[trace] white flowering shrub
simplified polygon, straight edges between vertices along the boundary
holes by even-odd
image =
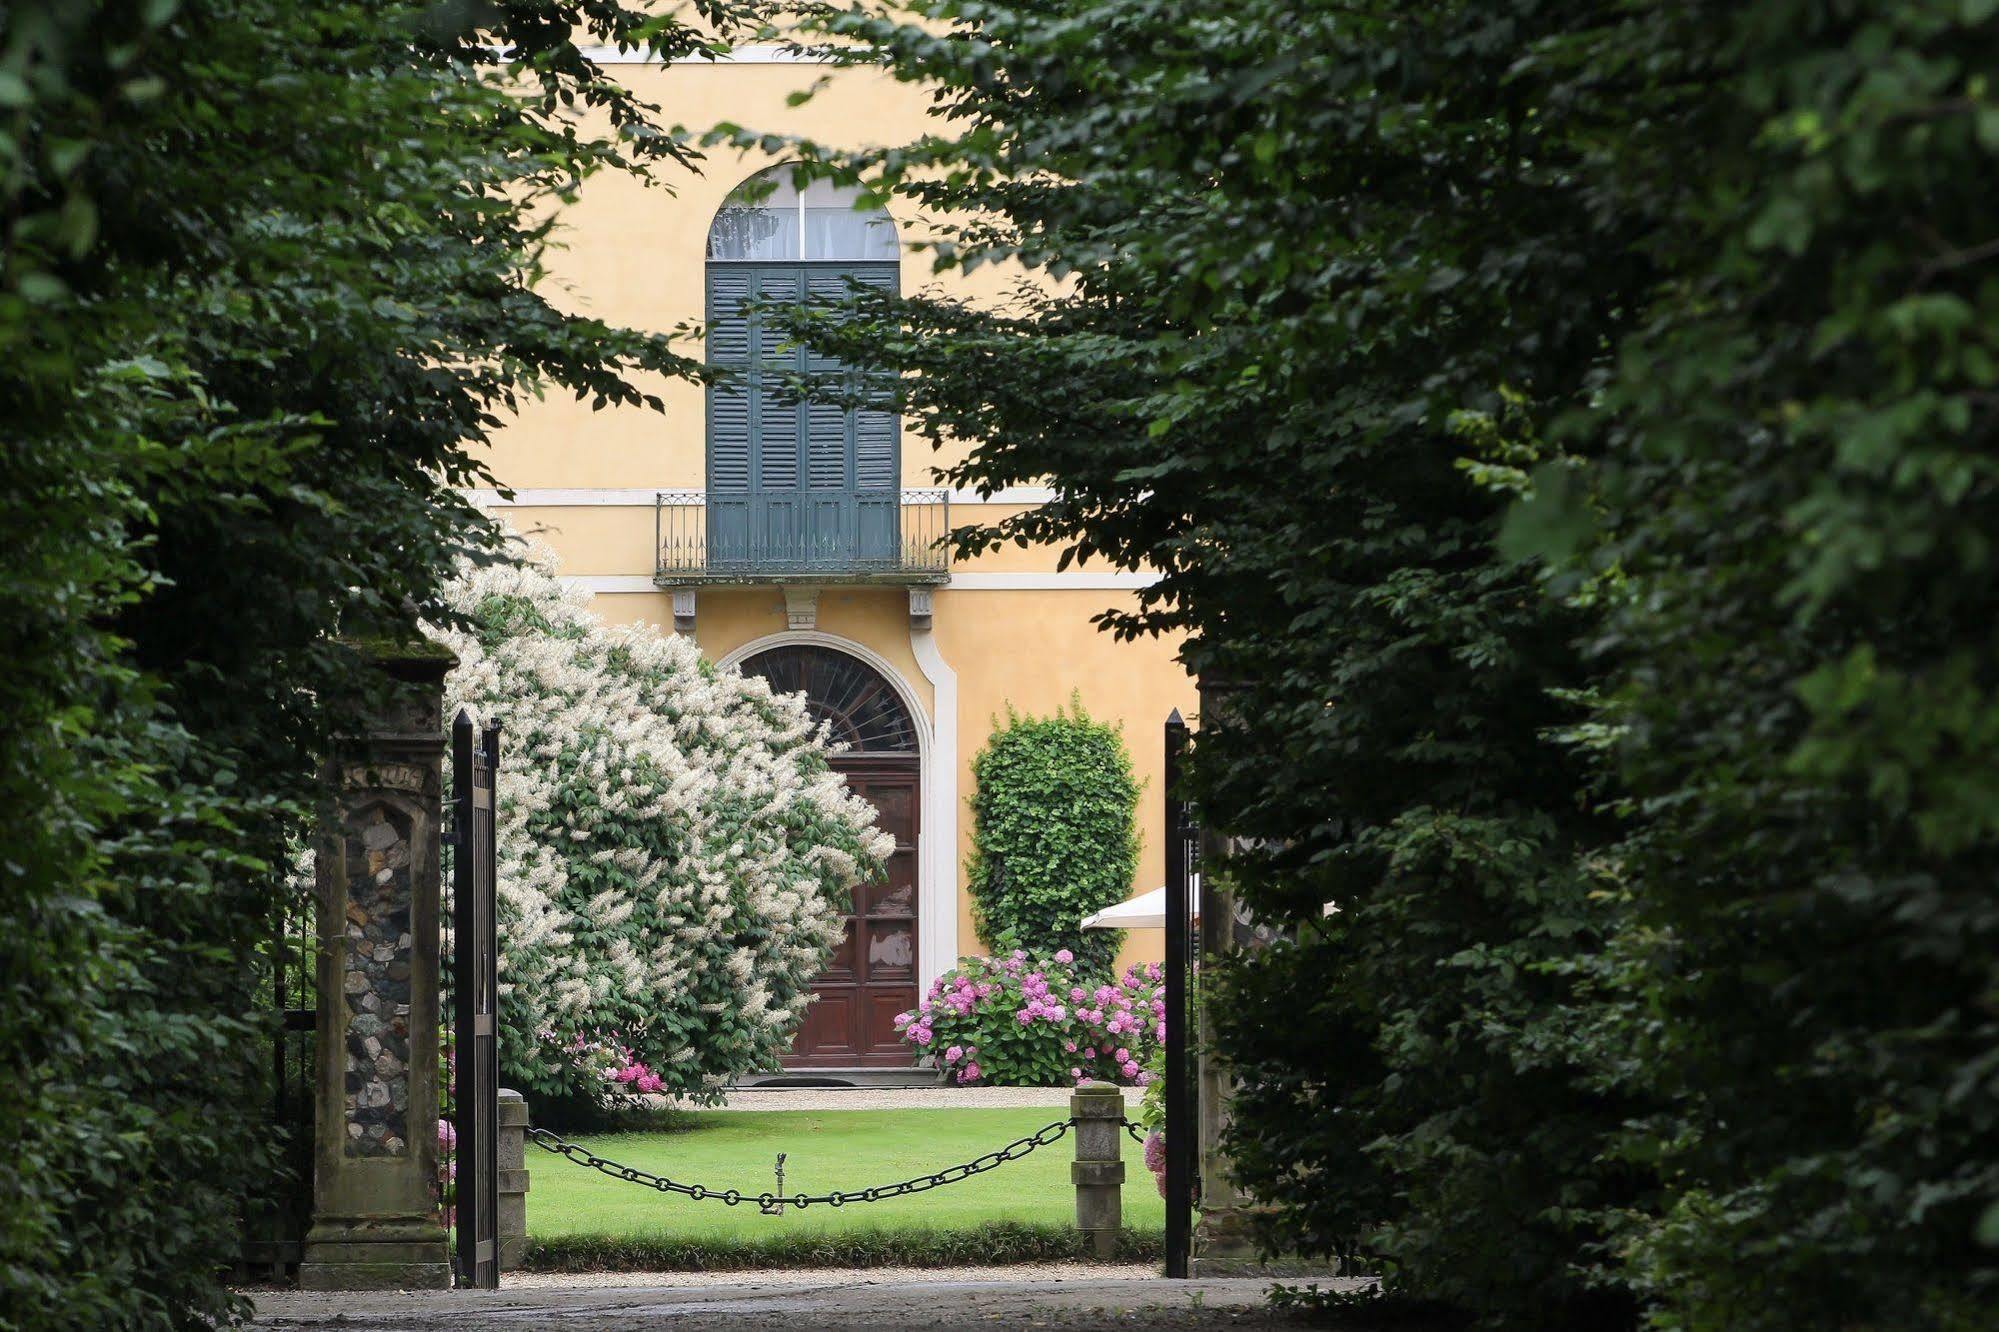
[[[874,813],[827,765],[828,743],[795,697],[773,696],[765,682],[713,667],[687,639],[643,626],[609,628],[588,609],[588,595],[564,588],[544,551],[525,564],[462,571],[450,598],[473,628],[436,634],[461,660],[447,681],[447,703],[503,728],[497,835],[503,1078],[530,1095],[602,1098],[615,1089],[699,1093],[729,1075],[770,1067],[791,1044],[855,883],[881,869],[893,840],[873,827]]]

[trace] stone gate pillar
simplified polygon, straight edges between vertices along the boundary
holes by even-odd
[[[456,658],[435,644],[419,643],[378,649],[370,654],[380,670],[379,693],[365,735],[344,740],[332,764],[334,800],[315,849],[318,920],[317,1082],[312,1224],[306,1239],[299,1280],[306,1289],[443,1288],[451,1283],[447,1236],[437,1214],[439,1067],[439,937],[442,768],[445,744],[440,684]]]
[[[1287,1255],[1266,1258],[1258,1251],[1255,1222],[1261,1205],[1236,1183],[1226,1143],[1236,1085],[1205,1007],[1199,1016],[1197,1052],[1199,1197],[1189,1274],[1196,1277],[1334,1275],[1336,1263]],[[1200,953],[1206,964],[1219,965],[1233,953],[1267,947],[1279,932],[1255,919],[1228,889],[1226,878],[1211,871],[1224,862],[1231,849],[1231,839],[1211,828],[1203,828],[1201,856],[1206,871],[1201,884]],[[1199,689],[1202,724],[1223,724],[1223,711],[1239,691],[1239,686],[1202,680]]]

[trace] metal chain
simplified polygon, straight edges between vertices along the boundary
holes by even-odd
[[[732,1207],[746,1201],[756,1203],[763,1212],[775,1213],[787,1206],[801,1210],[815,1203],[837,1208],[850,1203],[876,1202],[918,1193],[963,1180],[1025,1156],[1064,1137],[1076,1122],[1073,1118],[1054,1122],[1036,1132],[965,1163],[894,1184],[829,1194],[781,1196],[770,1192],[752,1196],[735,1189],[719,1190],[681,1182],[605,1158],[544,1128],[530,1127],[526,1136],[544,1149],[619,1180],[643,1185],[664,1193],[680,1194],[696,1201],[717,1200]],[[1126,1132],[1142,1143],[1142,1131],[1128,1119],[1122,1122]]]

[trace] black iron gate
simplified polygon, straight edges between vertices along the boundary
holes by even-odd
[[[1165,1275],[1170,1278],[1189,1277],[1195,1205],[1198,1192],[1198,1116],[1197,1081],[1189,1040],[1197,1018],[1189,998],[1199,940],[1190,924],[1197,904],[1199,830],[1181,788],[1189,737],[1188,728],[1176,709],[1165,723],[1164,782],[1166,1070],[1165,1117]]]
[[[498,1286],[497,1044],[496,787],[500,734],[497,726],[488,726],[475,742],[472,718],[461,710],[452,728],[453,816],[453,928],[451,946],[451,1053],[455,1149],[454,1210],[456,1280],[461,1285],[491,1289]]]
[[[259,1179],[244,1201],[238,1277],[247,1280],[288,1281],[302,1258],[305,1235],[311,1220],[315,1103],[316,967],[315,909],[309,875],[297,880],[280,879],[273,889],[281,903],[272,922],[272,932],[257,961],[260,1002],[268,1011],[270,1045],[263,1092],[275,1133],[276,1152],[271,1171]]]

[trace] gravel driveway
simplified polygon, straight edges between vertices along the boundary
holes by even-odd
[[[1258,1277],[1168,1282],[1144,1268],[960,1269],[954,1272],[816,1271],[661,1276],[629,1275],[514,1283],[498,1292],[346,1293],[273,1292],[257,1295],[257,1329],[339,1328],[344,1332],[502,1332],[549,1326],[565,1332],[622,1332],[655,1326],[689,1330],[736,1329],[1047,1327],[1069,1329],[1234,1327],[1275,1329],[1300,1326],[1265,1307],[1266,1282]]]

